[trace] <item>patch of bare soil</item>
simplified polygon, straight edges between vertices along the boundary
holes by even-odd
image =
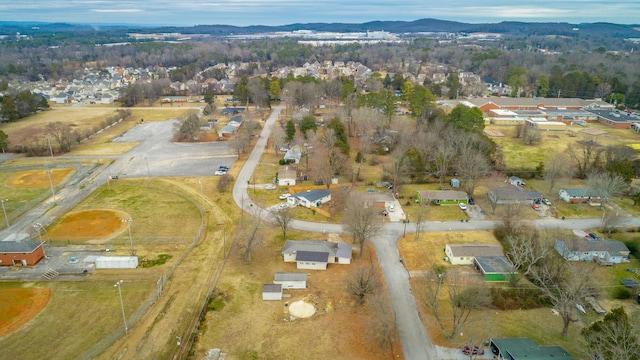
[[[69,214],[59,223],[47,232],[49,237],[54,240],[95,240],[104,239],[120,233],[126,229],[127,225],[122,219],[130,217],[125,213],[120,211],[96,209],[74,212]]]
[[[48,174],[43,170],[30,170],[22,172],[10,178],[6,181],[6,185],[15,188],[25,188],[29,189],[34,188],[41,188],[50,186],[49,179],[49,175],[51,176],[51,182],[56,185],[63,181],[74,169],[68,168],[63,168],[61,169],[54,169]]]
[[[0,290],[0,337],[7,335],[16,330],[36,316],[46,306],[49,301],[51,293],[50,289],[34,288],[16,288],[12,289],[4,289]]]

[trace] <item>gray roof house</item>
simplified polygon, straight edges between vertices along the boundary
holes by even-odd
[[[274,276],[274,284],[281,284],[283,289],[302,289],[306,288],[307,275],[306,273],[288,272],[277,272]]]
[[[303,206],[309,208],[314,207],[318,207],[327,202],[331,200],[331,194],[328,190],[320,189],[316,189],[314,190],[310,190],[303,192],[296,193],[287,198],[287,203],[291,206]]]
[[[556,251],[567,260],[572,261],[602,261],[612,263],[620,263],[629,260],[630,250],[622,242],[615,240],[595,240],[582,237],[568,240],[556,240],[555,245]]]
[[[282,300],[282,285],[280,284],[263,284],[262,287],[262,299],[265,300]]]
[[[512,186],[499,187],[491,187],[488,191],[487,195],[489,200],[495,204],[508,204],[521,203],[530,204],[534,201],[543,197],[540,192],[531,190],[526,190],[521,187]]]
[[[595,189],[587,188],[569,188],[565,189],[559,189],[559,198],[570,204],[588,203],[590,205],[596,206],[600,206],[601,202],[600,196]]]
[[[492,244],[470,243],[468,244],[445,244],[445,253],[452,265],[470,265],[474,263],[474,258],[481,256],[504,256],[501,245]]]
[[[288,160],[290,161],[292,160],[295,164],[299,164],[300,161],[302,157],[302,151],[300,147],[298,146],[294,146],[287,150],[283,157],[284,160]]]
[[[287,240],[281,252],[284,262],[297,262],[297,269],[313,269],[322,270],[326,269],[329,263],[346,264],[350,264],[352,253],[352,247],[350,244],[329,242],[321,240]]]

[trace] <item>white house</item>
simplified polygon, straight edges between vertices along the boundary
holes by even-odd
[[[445,253],[452,265],[473,265],[475,257],[504,256],[502,249],[499,245],[474,243],[470,244],[445,244]]]
[[[292,166],[281,166],[278,171],[278,184],[281,186],[291,186],[296,185],[297,173],[297,169]]]
[[[583,237],[569,240],[556,240],[555,245],[556,251],[568,261],[593,261],[597,260],[612,263],[620,263],[628,260],[630,251],[622,242],[615,240],[597,240]]]
[[[276,272],[274,278],[274,284],[281,284],[283,289],[305,289],[307,285],[306,283],[307,279],[307,273],[282,272]]]
[[[313,190],[309,190],[305,192],[300,192],[292,195],[286,200],[290,206],[303,206],[309,208],[314,207],[318,207],[327,202],[331,200],[331,194],[328,190],[320,189]]]
[[[287,240],[284,246],[281,254],[284,262],[297,262],[297,269],[309,269],[322,270],[326,269],[329,263],[344,264],[350,264],[352,253],[352,247],[350,244],[335,242],[331,242],[320,240]]]
[[[262,289],[262,299],[265,300],[282,300],[282,285],[280,284],[263,284]]]
[[[601,206],[601,199],[599,195],[596,190],[589,188],[568,188],[566,189],[559,189],[559,198],[571,204],[587,203],[593,206]]]

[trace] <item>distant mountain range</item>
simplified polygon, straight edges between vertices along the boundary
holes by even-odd
[[[375,21],[357,24],[347,23],[320,23],[294,24],[278,26],[259,26],[201,25],[189,27],[168,27],[164,26],[154,27],[139,25],[99,24],[101,25],[56,23],[22,22],[0,22],[0,34],[31,34],[37,32],[99,31],[114,32],[177,32],[185,34],[210,34],[216,36],[221,36],[235,34],[252,34],[269,32],[307,30],[342,32],[385,31],[398,34],[428,32],[468,33],[487,32],[508,35],[569,35],[577,33],[583,34],[604,35],[608,37],[623,38],[640,37],[640,25],[626,25],[610,23],[587,23],[577,24],[563,23],[514,22],[508,21],[497,23],[472,24],[434,19],[422,19],[413,21]]]

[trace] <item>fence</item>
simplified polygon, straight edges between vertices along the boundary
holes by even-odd
[[[164,285],[171,277],[177,268],[197,245],[199,240],[203,234],[205,227],[204,209],[200,205],[200,203],[182,193],[177,192],[154,186],[153,188],[178,195],[192,203],[195,207],[199,209],[201,216],[201,224],[199,229],[188,248],[180,255],[172,267],[157,280],[156,286],[156,290],[151,293],[148,297],[127,319],[127,323],[130,329],[144,316],[161,295]],[[118,339],[125,335],[124,325],[119,327],[114,331],[105,337],[89,349],[79,355],[77,359],[86,360],[95,358],[102,353],[109,347],[113,345]]]

